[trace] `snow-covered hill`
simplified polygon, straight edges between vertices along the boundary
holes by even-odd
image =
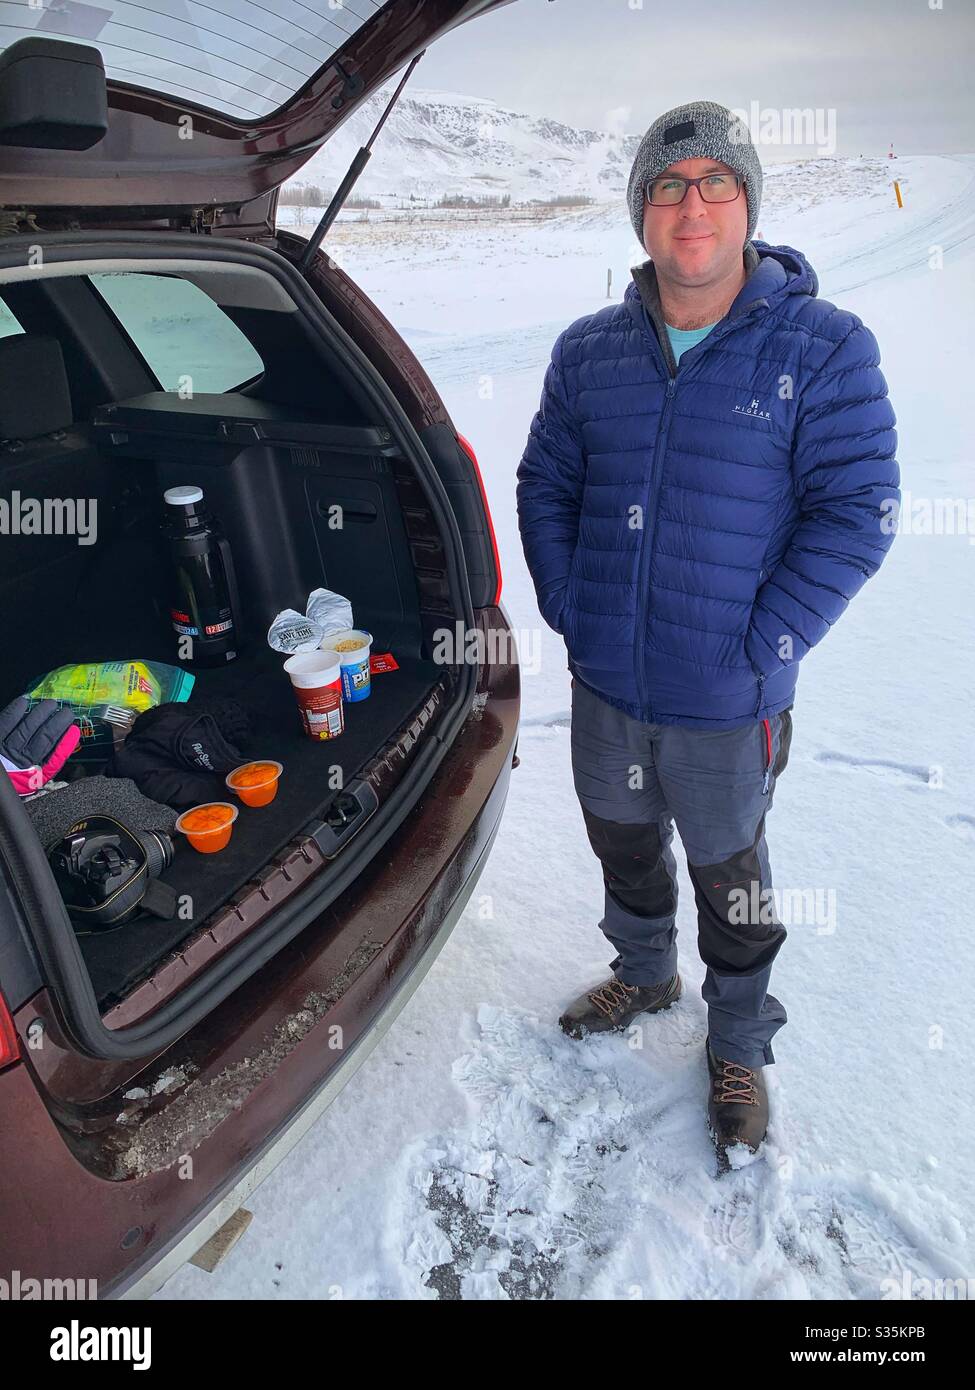
[[[548,119],[513,111],[490,100],[445,91],[406,86],[379,136],[369,163],[354,192],[394,206],[409,198],[434,199],[445,193],[473,196],[509,194],[513,203],[579,192],[603,201],[623,192],[641,135],[579,129]],[[288,186],[319,185],[330,194],[381,115],[395,84],[391,83],[366,100]]]

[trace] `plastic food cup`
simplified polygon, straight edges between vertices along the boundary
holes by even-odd
[[[273,760],[253,760],[234,769],[225,779],[226,786],[237,795],[244,804],[253,807],[265,806],[274,800],[278,790],[279,780],[283,770],[283,764]]]
[[[344,719],[339,658],[334,652],[317,650],[293,655],[284,664],[284,670],[289,676],[298,706],[304,732],[318,742],[339,736],[344,731]]]
[[[322,639],[321,650],[334,654],[340,660],[343,698],[348,703],[358,702],[369,697],[371,693],[370,652],[373,636],[367,631],[353,628],[329,633]]]
[[[238,809],[234,804],[223,802],[210,802],[191,808],[180,815],[176,822],[176,830],[186,835],[191,846],[200,853],[214,853],[224,849],[230,840],[234,823],[238,815]]]

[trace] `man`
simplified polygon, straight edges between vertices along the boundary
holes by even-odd
[[[762,169],[747,131],[726,108],[708,101],[669,110],[650,127],[637,150],[628,185],[630,219],[650,258],[635,268],[622,302],[576,320],[557,339],[518,474],[517,501],[521,537],[542,616],[566,643],[572,680],[571,752],[574,782],[592,848],[602,864],[606,904],[600,926],[616,951],[610,979],[576,998],[559,1021],[571,1037],[624,1029],[636,1016],[669,1008],[681,995],[675,937],[676,863],[670,847],[675,822],[694,887],[707,1009],[708,1123],[722,1161],[735,1144],[756,1153],[767,1129],[768,1102],[762,1067],[775,1062],[770,1040],[786,1021],[786,1010],[768,990],[772,964],[786,935],[773,906],[764,820],[789,753],[798,662],[823,637],[881,562],[894,536],[882,523],[884,501],[899,502],[895,422],[874,336],[855,315],[817,298],[817,276],[799,251],[753,242],[762,191]]]

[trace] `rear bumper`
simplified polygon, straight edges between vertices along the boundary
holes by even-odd
[[[351,1050],[276,1133],[243,1176],[237,1178],[225,1194],[211,1193],[211,1206],[159,1253],[149,1267],[134,1271],[115,1283],[107,1297],[133,1299],[147,1298],[157,1291],[234,1213],[320,1117],[389,1030],[398,1015],[420,985],[463,912],[490,853],[500,821],[499,815],[472,873],[420,957],[398,983],[379,1016]]]
[[[183,1069],[192,1080],[149,1102],[133,1122],[117,1123],[122,1088],[91,1073],[90,1101],[72,1108],[52,1099],[80,1060],[60,1033],[56,1014],[43,993],[17,1013],[21,1039],[37,1018],[44,1020],[44,1047],[0,1075],[0,1120],[7,1178],[0,1192],[0,1278],[96,1280],[100,1298],[145,1296],[155,1290],[213,1233],[298,1141],[371,1052],[420,983],[462,912],[490,851],[507,794],[520,705],[517,666],[496,664],[481,671],[480,698],[409,817],[347,891],[189,1034],[149,1066],[135,1084],[144,1088]],[[126,1144],[125,1164],[108,1173],[103,1161],[110,1142]],[[491,626],[506,625],[503,610],[481,610]]]

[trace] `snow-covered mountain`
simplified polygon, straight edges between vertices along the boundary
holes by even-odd
[[[411,196],[426,201],[448,193],[469,196],[510,194],[512,204],[579,192],[602,202],[625,193],[627,178],[641,135],[578,129],[553,120],[514,111],[488,99],[433,89],[409,88],[401,94],[375,144],[371,159],[355,187],[354,195],[375,198],[385,206],[396,206]],[[330,196],[360,145],[369,137],[395,86],[390,83],[362,104],[288,186],[292,189],[315,184]]]

